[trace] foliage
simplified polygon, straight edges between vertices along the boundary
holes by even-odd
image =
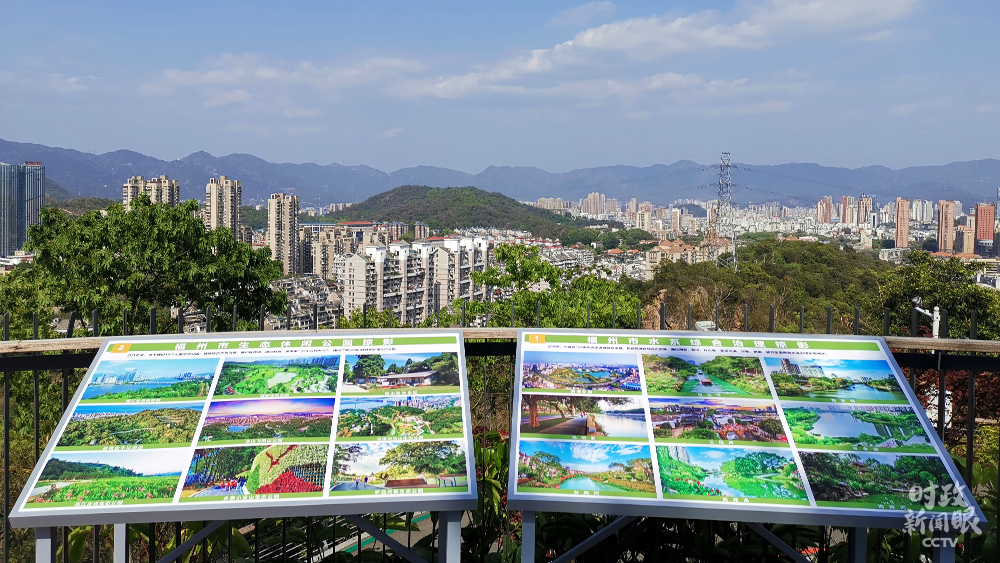
[[[45,206],[54,208],[64,212],[73,217],[77,217],[91,211],[97,211],[106,209],[119,202],[117,200],[95,197],[77,197],[65,200],[56,200],[46,195]]]
[[[255,230],[263,229],[267,227],[267,208],[259,210],[252,206],[242,206],[241,209],[243,223]]]

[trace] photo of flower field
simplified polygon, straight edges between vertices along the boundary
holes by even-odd
[[[726,398],[705,398],[685,397],[681,398],[650,398],[649,403],[654,439],[659,442],[716,443],[727,443],[733,445],[761,445],[770,444],[788,446],[788,439],[773,401]]]
[[[632,353],[592,353],[537,351],[524,351],[523,361],[522,387],[527,390],[548,390],[556,392],[640,394],[642,390],[637,356]]]
[[[581,438],[603,440],[609,439],[643,441],[648,440],[648,430],[645,410],[639,397],[627,396],[557,395],[526,393],[521,396],[520,437],[568,438]]]
[[[682,396],[738,396],[771,398],[770,390],[759,359],[755,357],[723,356],[708,352],[664,352],[664,355],[650,354],[643,354],[642,359],[647,391],[651,395]]]
[[[517,487],[518,491],[531,492],[655,498],[656,492],[649,446],[595,442],[522,440],[519,445]]]
[[[458,355],[452,352],[436,353],[376,354],[346,356],[341,394],[354,395],[377,394],[382,395],[387,393],[406,392],[421,394],[446,393],[457,393],[461,391],[459,376]]]
[[[199,445],[235,443],[244,443],[248,440],[290,440],[324,442],[329,440],[332,430],[332,422],[335,409],[335,399],[331,397],[314,398],[236,400],[232,401],[215,401],[211,403],[198,441]]]
[[[180,401],[203,400],[207,397],[219,363],[219,359],[176,359],[166,362],[155,360],[102,360],[95,369],[92,377],[84,391],[81,402],[120,402],[140,400]]]
[[[953,484],[942,461],[936,456],[913,455],[889,453],[870,453],[801,452],[801,458],[806,475],[811,485],[814,497],[818,505],[896,510],[918,510],[925,508],[922,497],[916,501],[910,500],[909,491],[915,487],[926,489],[931,486],[940,491],[941,486]],[[963,506],[935,507],[944,510],[960,510]]]
[[[429,438],[458,437],[463,436],[463,413],[461,395],[409,395],[382,397],[347,397],[342,399],[338,415],[337,437],[358,440],[398,437],[425,437]]]
[[[340,365],[341,355],[320,355],[318,356],[292,356],[266,359],[248,360],[226,359],[214,394],[214,398],[243,396],[254,397],[261,395],[282,394],[294,395],[303,394],[335,394]]]
[[[436,440],[398,443],[388,442],[372,442],[337,444],[334,451],[330,496],[342,495],[375,494],[379,491],[405,489],[420,489],[426,492],[455,492],[468,489],[468,477],[466,453],[462,442],[450,440]]]
[[[791,450],[784,449],[747,448],[669,445],[656,447],[656,452],[662,490],[665,497],[688,499],[705,498],[709,500],[747,499],[751,502],[769,502],[785,504],[808,504],[808,496]]]
[[[884,360],[859,360],[812,358],[808,359],[768,357],[764,360],[778,396],[799,401],[840,401],[866,403],[904,403],[908,402],[889,364]]]
[[[72,506],[79,502],[106,501],[120,501],[124,504],[139,504],[169,502],[173,499],[186,460],[170,450],[153,450],[140,452],[131,451],[72,453],[54,453],[46,464],[26,503],[26,508],[39,507]]]
[[[848,450],[892,450],[898,452],[912,452],[935,453],[934,446],[911,406],[878,404],[868,405],[844,403],[831,404],[823,403],[799,403],[783,402],[783,411],[797,446],[815,449]]]
[[[196,449],[187,471],[181,495],[182,500],[190,501],[207,500],[222,500],[216,497],[255,494],[275,494],[305,496],[321,496],[329,445],[273,445],[208,448]]]
[[[145,449],[159,447],[187,447],[191,445],[203,408],[203,403],[175,404],[169,406],[158,404],[145,404],[137,405],[117,404],[101,405],[81,404],[76,407],[56,446],[57,452],[72,449],[101,449],[106,446],[141,446]]]

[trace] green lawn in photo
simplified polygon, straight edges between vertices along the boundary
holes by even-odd
[[[916,487],[923,489],[934,486],[938,492],[944,485],[954,485],[940,457],[910,454],[858,452],[843,453],[837,452],[801,452],[800,456],[817,504],[824,503],[828,506],[846,506],[864,508],[891,507],[896,510],[918,510],[925,507],[922,500],[914,502],[909,497],[910,490]]]
[[[894,452],[934,453],[935,449],[912,407],[900,405],[876,405],[801,403],[783,403],[783,411],[797,446],[813,449],[823,449],[849,451],[881,451],[890,450]]]
[[[334,449],[330,495],[348,491],[381,491],[385,494],[396,494],[395,491],[418,489],[430,492],[452,488],[466,489],[469,484],[466,453],[463,442],[455,440],[431,440],[403,442],[363,442],[343,443],[338,440]]]
[[[214,394],[215,399],[227,397],[253,397],[278,395],[285,396],[305,395],[320,396],[331,396],[335,394],[340,364],[340,356],[308,356],[240,361],[228,358],[223,365]]]
[[[772,398],[759,358],[754,357],[726,356],[711,352],[663,352],[664,355],[642,354],[642,360],[647,392],[651,395],[674,396],[735,396]]]
[[[159,404],[127,405],[120,404],[108,405],[81,404],[76,407],[56,446],[56,451],[83,450],[102,450],[110,446],[140,446],[144,449],[162,447],[190,447],[203,409],[203,403],[170,406]]]
[[[463,436],[463,412],[460,395],[413,395],[394,397],[350,397],[342,398],[338,414],[337,437],[341,439],[360,440],[371,440],[381,438],[439,438]]]
[[[648,445],[617,444],[605,442],[590,442],[521,440],[519,445],[520,451],[517,485],[518,491],[541,489],[547,492],[560,491],[570,494],[577,490],[579,494],[599,492],[601,496],[637,496],[656,495],[655,485]]]
[[[46,463],[37,481],[29,492],[28,504],[39,508],[52,503],[64,503],[118,501],[137,503],[169,502],[176,492],[185,460],[183,456],[169,450],[153,450],[149,451],[54,453]]]
[[[678,446],[657,446],[656,451],[662,490],[665,497],[692,495],[696,496],[807,501],[808,497],[792,453],[788,450],[726,447]]]

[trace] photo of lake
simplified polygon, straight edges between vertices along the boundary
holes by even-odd
[[[520,435],[524,437],[568,438],[575,439],[648,441],[648,430],[646,414],[640,398],[627,396],[553,395],[522,394],[520,430]]]
[[[536,351],[525,351],[523,359],[523,372],[522,387],[527,390],[549,390],[557,392],[592,393],[621,393],[642,394],[637,354],[628,353],[591,353]]]
[[[655,447],[664,497],[691,499],[705,498],[709,500],[737,500],[746,499],[750,502],[766,502],[782,504],[799,504],[808,505],[808,497],[798,467],[792,454],[788,449],[713,447],[669,445]]]
[[[863,405],[857,404],[795,403],[782,401],[782,407],[796,444],[799,448],[864,451],[891,450],[901,452],[916,452],[935,453],[934,447],[912,407],[899,405]]]
[[[206,398],[220,363],[220,359],[206,358],[189,359],[147,360],[102,360],[95,369],[92,377],[83,394],[81,401],[123,402],[152,399],[163,401],[188,401]]]
[[[818,358],[807,359],[766,357],[763,363],[768,370],[778,396],[801,401],[815,401],[855,403],[908,403],[888,362],[884,360],[861,360]]]
[[[519,444],[517,490],[525,492],[656,498],[656,494],[649,446],[592,442],[522,440]]]

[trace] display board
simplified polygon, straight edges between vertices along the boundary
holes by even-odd
[[[410,330],[403,332],[349,334],[320,332],[181,335],[106,339],[57,428],[10,517],[14,527],[341,514],[419,510],[474,510],[477,497],[462,333]]]
[[[514,510],[581,512],[804,524],[899,527],[921,510],[933,515],[957,511],[985,520],[971,496],[959,486],[961,478],[882,338],[805,335],[528,329],[518,334],[516,389],[512,419],[513,452],[510,466],[509,505]]]

